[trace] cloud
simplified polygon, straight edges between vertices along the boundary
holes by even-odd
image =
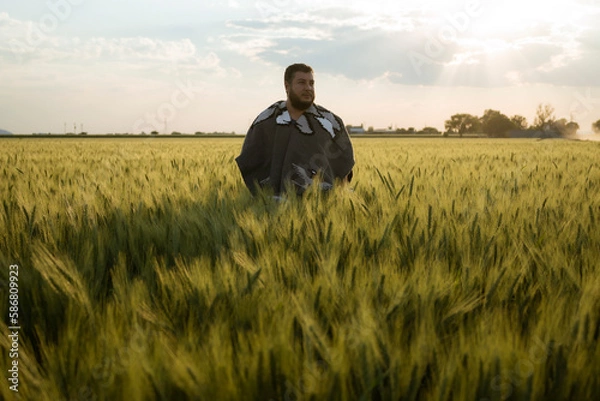
[[[276,44],[275,41],[267,37],[244,35],[231,35],[220,39],[223,48],[240,54],[252,60],[260,60],[259,56]]]
[[[0,43],[0,71],[13,77],[24,76],[25,72],[24,66],[36,65],[36,71],[41,75],[46,71],[63,68],[67,71],[108,70],[124,73],[128,71],[153,71],[169,75],[185,73],[201,73],[221,77],[227,75],[228,71],[221,65],[221,60],[215,51],[207,50],[202,51],[188,38],[168,40],[139,36],[135,37],[112,38],[98,37],[85,38],[60,36],[53,33],[36,32],[35,24],[29,21],[22,21],[12,18],[6,13],[0,13],[0,37],[5,38]]]
[[[298,20],[282,21],[271,21],[273,22],[261,21],[245,20],[243,21],[229,21],[227,24],[228,28],[239,31],[248,36],[257,36],[273,38],[298,38],[316,40],[327,40],[331,39],[329,30],[320,25],[315,24],[311,24],[307,27],[306,23]],[[234,36],[241,36],[239,35],[231,35]]]
[[[388,2],[384,7],[364,7],[365,2],[356,2],[345,8],[311,3],[308,11],[291,12],[287,9],[269,13],[263,18],[227,22],[231,32],[221,36],[221,40],[229,50],[236,51],[252,59],[282,66],[303,59],[322,71],[333,74],[341,74],[354,80],[368,80],[388,74],[394,78],[391,82],[412,85],[431,85],[508,86],[523,82],[569,84],[580,83],[584,80],[596,86],[600,79],[597,74],[588,75],[589,66],[596,64],[599,35],[589,17],[592,9],[597,13],[600,6],[587,2],[573,7],[562,1],[551,3],[559,10],[573,10],[562,19],[556,20],[556,11],[539,9],[539,16],[534,15],[535,8],[529,5],[532,15],[519,15],[519,2],[512,1],[510,10],[503,10],[506,21],[490,28],[490,20],[494,19],[495,8],[469,16],[462,6],[447,7],[443,13],[433,7],[414,6],[401,9]]]

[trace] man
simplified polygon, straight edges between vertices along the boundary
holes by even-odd
[[[284,79],[287,100],[274,103],[257,117],[249,129],[240,154],[236,159],[245,183],[253,194],[261,187],[271,188],[277,196],[285,191],[288,185],[292,185],[297,193],[301,194],[313,183],[313,179],[317,178],[321,189],[328,190],[338,181],[350,182],[354,163],[353,148],[343,122],[340,118],[324,108],[314,104],[315,95],[313,69],[305,64],[292,64],[285,70]]]

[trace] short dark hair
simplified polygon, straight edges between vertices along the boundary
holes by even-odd
[[[302,63],[298,63],[290,65],[286,68],[284,76],[284,81],[290,84],[291,84],[296,73],[296,72],[313,73],[314,73],[312,67]]]

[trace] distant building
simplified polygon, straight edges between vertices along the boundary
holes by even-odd
[[[397,132],[391,128],[375,128],[373,131],[374,134],[391,134]]]
[[[363,125],[359,126],[347,126],[347,130],[349,134],[365,134],[366,132],[363,126]]]

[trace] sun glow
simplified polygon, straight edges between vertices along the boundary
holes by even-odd
[[[550,72],[567,64],[567,60],[577,59],[580,55],[576,39],[582,31],[578,23],[585,15],[585,5],[575,2],[570,4],[563,0],[539,1],[509,0],[503,3],[479,2],[475,1],[466,3],[462,10],[458,8],[444,16],[447,25],[439,29],[438,36],[439,42],[444,43],[447,57],[441,63],[444,67],[436,82],[447,85],[462,84],[481,86],[494,86],[521,85],[524,78],[524,70],[535,74],[540,71]],[[532,63],[524,49],[533,49],[532,56],[543,61],[537,64]],[[553,53],[544,59],[544,50],[553,48]]]
[[[554,28],[571,22],[581,15],[582,8],[575,3],[562,0],[552,0],[548,1],[540,0],[508,0],[503,2],[486,3],[482,5],[481,19],[474,19],[472,33],[478,35],[489,37],[512,38],[517,34],[525,31],[550,34]]]

